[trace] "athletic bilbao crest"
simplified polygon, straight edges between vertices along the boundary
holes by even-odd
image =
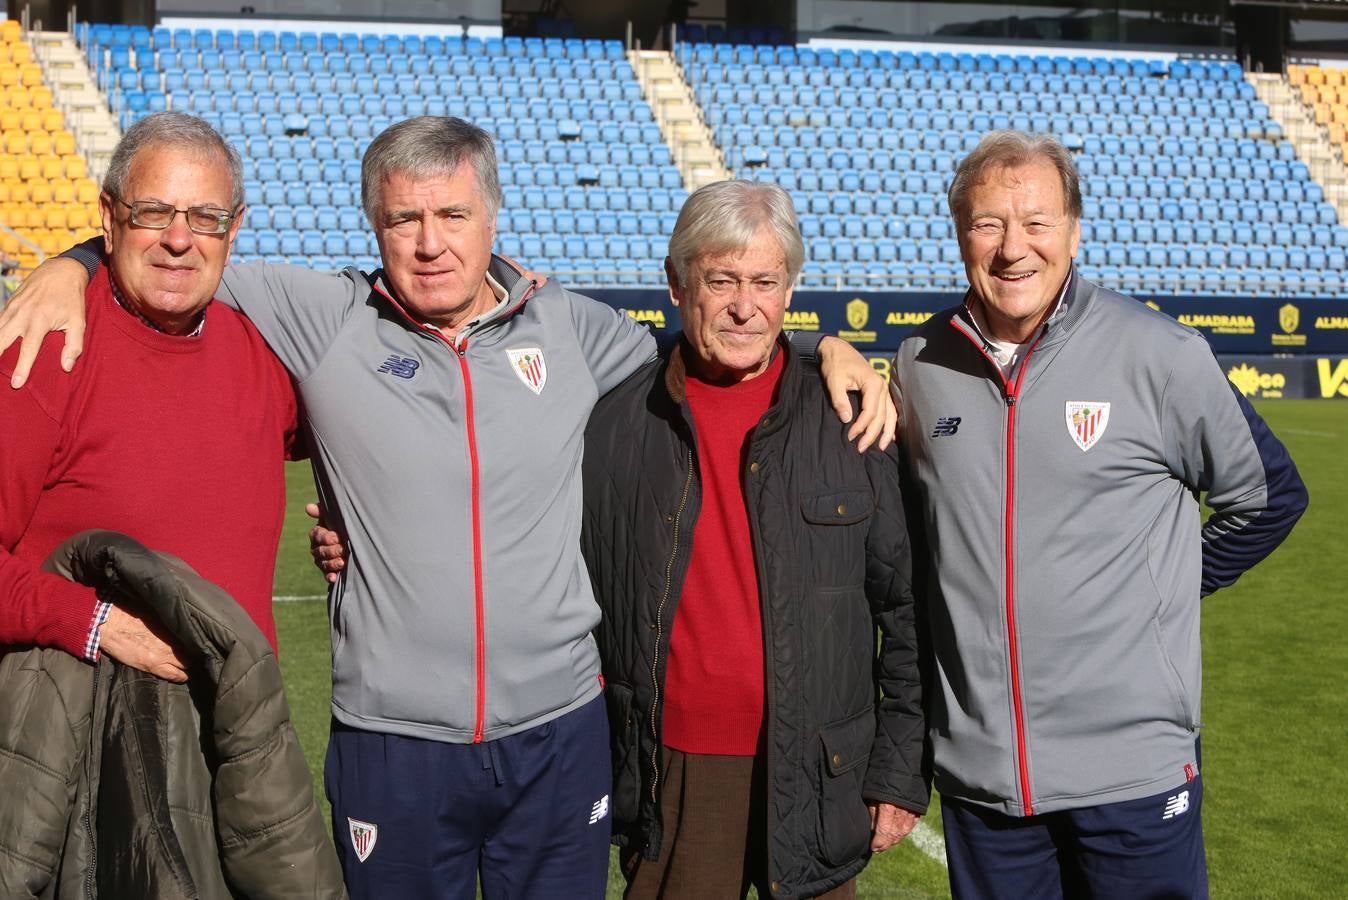
[[[1066,423],[1068,432],[1075,443],[1082,451],[1088,451],[1096,444],[1106,430],[1109,418],[1110,402],[1090,402],[1068,401],[1066,405]]]
[[[377,825],[370,823],[348,818],[349,830],[353,849],[358,860],[363,863],[372,852],[377,841],[378,833]]]
[[[525,348],[521,349],[510,349],[506,351],[512,367],[521,380],[536,394],[541,394],[546,382],[547,376],[546,364],[541,349],[537,348]]]

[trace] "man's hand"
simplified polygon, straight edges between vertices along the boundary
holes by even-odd
[[[162,634],[158,627],[114,604],[100,630],[100,650],[119,662],[171,682],[183,683],[188,680],[186,662]]]
[[[820,366],[834,411],[844,423],[851,422],[847,439],[857,441],[858,452],[864,452],[874,444],[881,450],[887,449],[894,439],[898,422],[898,413],[886,380],[867,360],[848,343],[829,335],[819,343]],[[852,422],[852,404],[849,391],[860,391],[861,405],[856,420]]]
[[[896,805],[880,801],[867,801],[872,824],[872,837],[870,848],[874,854],[888,849],[903,840],[917,824],[920,816]]]
[[[315,503],[307,503],[304,512],[319,522],[310,530],[311,554],[315,565],[324,575],[327,582],[331,584],[336,582],[339,574],[345,567],[346,549],[339,534],[327,528],[323,522],[319,505]]]
[[[17,339],[23,338],[11,380],[11,388],[18,389],[25,383],[45,336],[52,331],[65,330],[65,340],[61,358],[61,367],[69,373],[83,350],[85,323],[84,291],[89,279],[83,265],[72,259],[52,258],[44,262],[25,279],[0,313],[0,354]]]

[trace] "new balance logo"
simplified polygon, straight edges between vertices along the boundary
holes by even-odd
[[[607,816],[609,807],[609,796],[605,795],[599,800],[594,803],[589,818],[589,825],[595,824]]]
[[[1189,809],[1189,792],[1185,790],[1176,795],[1169,797],[1167,800],[1162,819],[1167,820],[1184,813]]]
[[[403,379],[409,379],[413,378],[420,366],[420,362],[413,358],[392,354],[377,369],[378,373],[390,374]]]
[[[931,438],[950,436],[957,433],[961,422],[961,417],[955,416],[938,418],[935,426],[931,434]]]

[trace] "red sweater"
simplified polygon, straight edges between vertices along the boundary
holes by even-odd
[[[662,739],[667,746],[689,753],[752,756],[756,753],[764,712],[764,663],[761,610],[754,554],[742,483],[747,438],[770,407],[782,370],[782,355],[778,352],[766,371],[755,378],[729,386],[719,386],[698,380],[690,371],[686,380],[686,392],[694,423],[702,497],[701,506],[693,533],[692,554],[675,615],[666,673]]]
[[[72,375],[59,371],[60,334],[50,335],[23,390],[8,388],[18,346],[0,356],[0,509],[0,644],[56,647],[82,657],[95,606],[93,591],[37,569],[57,544],[81,530],[99,528],[123,532],[151,548],[176,555],[234,596],[275,646],[271,599],[276,550],[284,513],[284,460],[296,430],[297,406],[290,378],[249,322],[230,308],[212,302],[201,336],[185,337],[157,333],[116,304],[105,268],[100,268],[87,292],[86,350]]]

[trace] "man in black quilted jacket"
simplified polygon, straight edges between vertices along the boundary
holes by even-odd
[[[926,808],[929,793],[921,771],[923,731],[908,547],[894,451],[858,453],[848,442],[814,370],[781,339],[782,323],[805,252],[790,197],[775,185],[732,180],[704,187],[690,196],[677,221],[666,265],[670,294],[683,319],[680,341],[600,401],[586,433],[584,549],[603,619],[598,631],[612,736],[614,841],[622,846],[628,897],[742,897],[752,883],[762,897],[850,897],[867,858],[906,837]]]

